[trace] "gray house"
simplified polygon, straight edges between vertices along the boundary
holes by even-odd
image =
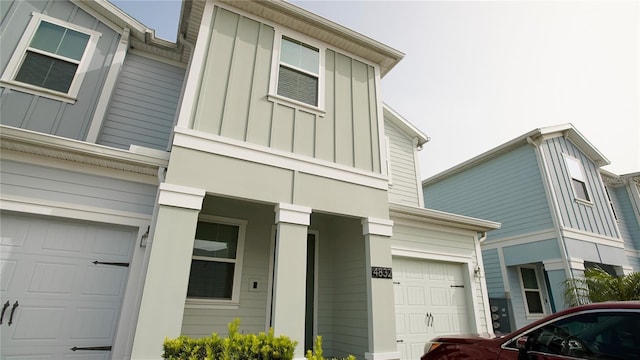
[[[485,276],[492,305],[506,309],[506,315],[511,319],[496,330],[507,331],[564,308],[563,284],[566,279],[582,275],[586,267],[599,266],[615,274],[624,274],[638,270],[638,234],[637,177],[630,176],[621,181],[615,176],[604,183],[600,174],[602,166],[609,164],[608,160],[571,125],[567,124],[534,130],[478,156],[423,181],[425,205],[431,208],[459,213],[464,215],[491,219],[502,223],[501,229],[491,232],[482,246]],[[607,189],[616,206],[623,207],[618,212],[627,217],[628,221],[624,228],[612,209]]]
[[[245,332],[259,332],[271,328],[298,341],[296,357],[300,359],[318,334],[323,336],[326,355],[354,354],[360,359],[414,359],[421,354],[425,341],[441,333],[493,331],[479,243],[501,224],[423,207],[417,153],[429,138],[381,101],[380,79],[404,57],[401,52],[283,1],[184,1],[177,43],[156,39],[153,32],[106,1],[23,0],[3,3],[1,10],[0,108],[0,186],[2,279],[0,293],[3,312],[1,357],[89,357],[97,359],[160,359],[164,337],[223,335],[229,322],[238,317]]]

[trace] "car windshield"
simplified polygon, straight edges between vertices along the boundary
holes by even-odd
[[[530,351],[535,351],[557,355],[571,356],[583,359],[614,360],[640,360],[640,312],[588,312],[560,319],[535,329],[527,334],[527,346]],[[514,349],[515,341],[508,345]]]

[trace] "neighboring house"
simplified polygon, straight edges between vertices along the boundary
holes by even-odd
[[[182,59],[181,46],[155,38],[152,32],[106,1],[1,1],[0,32],[0,145],[1,271],[0,296],[2,311],[0,358],[7,358],[128,358],[134,333],[149,247],[145,247],[156,203],[157,191],[168,162],[167,150],[187,65]],[[103,351],[88,350],[97,346]]]
[[[622,175],[616,175],[610,172],[601,169],[600,173],[607,192],[614,215],[617,221],[621,236],[623,240],[629,264],[634,271],[640,271],[640,173],[634,173]]]
[[[492,305],[506,309],[506,315],[512,319],[497,330],[507,331],[565,307],[563,293],[565,279],[582,275],[586,267],[599,266],[615,274],[625,274],[638,269],[638,233],[630,228],[624,235],[611,207],[600,173],[601,167],[610,163],[592,144],[570,124],[534,130],[430,178],[422,182],[426,207],[499,221],[502,225],[501,229],[491,232],[482,247],[486,280]],[[635,187],[635,199],[631,193],[625,202],[620,192],[616,191],[618,205],[623,206],[625,215],[637,222],[637,182],[629,181],[630,188]],[[636,203],[629,205],[629,197]]]
[[[239,317],[243,331],[258,332],[271,328],[298,341],[296,357],[300,359],[318,334],[323,337],[324,354],[372,359],[415,359],[421,354],[425,341],[440,333],[492,332],[487,290],[481,271],[480,243],[499,223],[423,208],[416,153],[429,138],[381,102],[380,80],[404,54],[284,1],[184,1],[177,44],[158,39],[148,29],[106,1],[23,0],[3,3],[1,26],[1,137],[2,280],[0,292],[4,312],[1,357],[31,356],[160,359],[164,337],[225,335],[229,321]]]

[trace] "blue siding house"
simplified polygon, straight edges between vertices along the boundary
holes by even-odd
[[[422,182],[425,207],[497,221],[502,224],[501,229],[492,231],[482,245],[484,272],[490,299],[495,304],[506,304],[510,319],[508,325],[512,330],[565,307],[563,293],[565,280],[582,275],[586,267],[598,266],[617,275],[639,270],[638,251],[640,243],[638,239],[638,174],[620,177],[603,171],[601,167],[610,163],[571,123],[534,130],[432,177]]]

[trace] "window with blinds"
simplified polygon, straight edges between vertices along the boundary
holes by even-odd
[[[318,102],[320,63],[320,58],[319,49],[290,38],[283,37],[281,43],[277,87],[277,94],[284,97],[307,104],[314,106],[318,106]]]

